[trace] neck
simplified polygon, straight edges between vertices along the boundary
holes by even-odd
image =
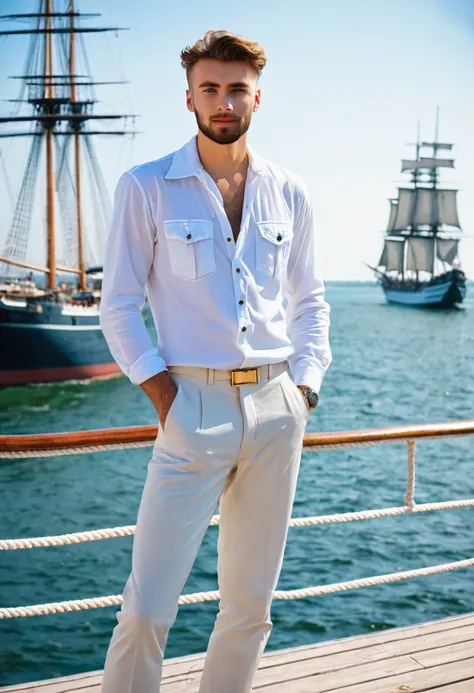
[[[247,142],[247,135],[245,134],[237,141],[231,144],[223,145],[217,143],[211,140],[199,131],[197,137],[197,146],[200,159],[203,167],[214,180],[233,178],[236,174],[246,170],[248,165]]]

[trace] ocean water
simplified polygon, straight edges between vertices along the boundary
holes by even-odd
[[[309,421],[307,432],[368,428],[411,423],[445,422],[474,418],[474,287],[471,283],[464,310],[431,312],[386,305],[379,287],[372,284],[328,283],[327,296],[332,306],[331,342],[334,360],[322,387],[320,405]],[[0,536],[5,538],[47,535],[134,523],[151,450],[143,449],[29,460],[0,460]],[[293,589],[454,561],[474,556],[473,508],[328,526],[290,529],[279,589]],[[474,611],[473,568],[456,572],[324,597],[291,601],[274,601],[272,612],[274,626],[267,650],[308,644]],[[121,593],[130,567],[131,537],[65,547],[5,552],[0,555],[0,606],[5,607]],[[101,668],[115,621],[116,607],[59,615],[0,621],[0,686]],[[142,392],[123,377],[107,381],[50,385],[0,390],[0,430],[2,434],[74,430],[154,423],[154,410]],[[331,451],[304,451],[293,516],[304,516],[403,505],[406,471],[406,443]],[[474,437],[418,443],[416,499],[419,503],[474,497]],[[181,607],[169,638],[166,656],[176,656],[205,651],[217,610],[217,603]],[[191,592],[216,589],[216,528],[209,528],[184,591]]]

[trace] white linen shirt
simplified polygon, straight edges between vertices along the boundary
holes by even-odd
[[[319,391],[323,377],[331,361],[328,333],[330,308],[324,298],[324,283],[318,275],[315,230],[309,197],[304,184],[298,176],[262,159],[249,150],[249,162],[240,232],[235,243],[219,189],[200,163],[196,140],[195,136],[183,148],[163,158],[135,166],[120,177],[115,192],[113,217],[107,245],[100,312],[102,329],[114,358],[132,383],[139,384],[171,365],[184,365],[223,369],[245,368],[288,360],[293,381]],[[153,345],[141,313],[147,292],[157,332],[157,346]]]

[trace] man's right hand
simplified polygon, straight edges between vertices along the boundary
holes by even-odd
[[[157,412],[163,430],[169,411],[177,393],[177,388],[168,371],[166,370],[153,376],[140,385],[152,402]]]

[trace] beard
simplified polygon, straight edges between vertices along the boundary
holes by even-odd
[[[208,125],[204,123],[196,109],[194,112],[199,130],[207,137],[214,142],[218,144],[225,145],[232,144],[241,138],[249,129],[252,117],[251,112],[240,118],[236,118],[235,121],[230,122],[228,127],[221,125],[217,125],[210,121]]]

